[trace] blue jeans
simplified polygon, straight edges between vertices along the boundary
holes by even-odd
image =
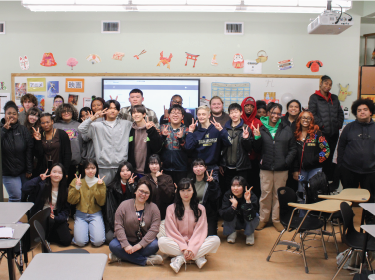
[[[319,172],[323,171],[322,170],[322,168],[317,168],[313,169],[305,170],[301,169],[300,174],[301,175],[304,177],[303,181],[309,181],[311,177],[312,177]],[[301,182],[298,182],[298,192],[302,192],[303,194],[303,200],[299,203],[304,204],[305,204],[306,199],[306,195],[304,187]],[[299,212],[299,216],[302,217],[304,217],[307,212],[306,210],[300,210]]]
[[[21,196],[22,192],[21,190],[22,186],[27,180],[25,174],[25,173],[22,174],[16,177],[10,176],[3,176],[3,183],[6,189],[9,196],[9,202],[20,202],[21,200]]]
[[[244,233],[247,237],[248,236],[254,233],[255,230],[259,223],[259,215],[257,214],[256,218],[252,219],[254,220],[248,221],[244,220],[243,222],[237,219],[237,214],[235,217],[232,221],[224,221],[223,231],[223,235],[227,236],[228,235],[229,235],[237,230],[239,230],[244,229]]]
[[[128,254],[121,246],[120,242],[115,238],[110,242],[109,247],[110,251],[115,255],[122,260],[126,261],[143,266],[145,266],[147,261],[147,257],[151,255],[155,255],[159,249],[157,239],[153,240],[150,244],[143,248],[137,251],[132,254]]]
[[[73,243],[81,247],[86,245],[89,241],[95,246],[101,246],[105,241],[105,229],[101,210],[93,214],[84,213],[78,210],[77,209],[75,216],[74,230],[74,234]]]

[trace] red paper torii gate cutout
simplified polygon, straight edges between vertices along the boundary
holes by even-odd
[[[189,59],[194,60],[194,63],[193,68],[195,68],[195,64],[197,60],[197,57],[200,55],[189,54],[191,53],[185,52],[187,56],[186,58],[186,62],[185,65],[186,67]]]

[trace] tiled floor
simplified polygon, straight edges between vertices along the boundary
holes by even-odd
[[[320,247],[308,249],[306,253],[310,273],[306,275],[301,255],[283,252],[274,253],[270,262],[265,261],[267,256],[279,233],[271,226],[255,233],[255,246],[246,246],[244,236],[239,232],[236,244],[228,244],[222,234],[222,228],[220,225],[219,233],[222,243],[217,253],[207,257],[208,261],[204,268],[199,270],[195,264],[190,264],[186,266],[186,272],[183,266],[177,276],[169,266],[170,258],[166,259],[163,265],[151,267],[141,267],[124,262],[107,265],[104,274],[104,279],[110,280],[123,279],[170,279],[178,277],[180,279],[216,279],[255,279],[290,280],[299,279],[318,280],[331,279],[336,271],[336,253],[334,244],[331,238],[327,244],[328,260],[324,259],[323,253],[320,240],[311,241],[307,244]],[[0,279],[8,279],[7,261],[4,258],[0,265]],[[103,246],[99,248],[95,248],[90,245],[85,247],[91,253],[109,253],[108,246]],[[347,270],[343,270],[336,279],[354,279]],[[355,226],[359,226],[361,209],[357,207],[354,210],[356,214],[355,219]],[[52,250],[57,251],[65,249],[52,244]],[[339,243],[340,251],[346,250],[345,244]],[[291,234],[285,234],[283,239],[291,238]],[[34,254],[40,253],[40,248],[36,248]],[[16,277],[20,277],[18,271]],[[62,264],[62,269],[66,269]],[[74,248],[73,245],[68,248]]]

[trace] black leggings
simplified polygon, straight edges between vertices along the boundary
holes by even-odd
[[[71,245],[72,237],[69,227],[68,222],[57,223],[52,219],[50,218],[49,228],[49,232],[47,240],[51,242],[56,243],[62,246],[67,246]]]

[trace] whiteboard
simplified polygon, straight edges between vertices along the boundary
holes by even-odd
[[[192,78],[200,78],[200,96],[210,100],[211,96],[211,89],[212,83],[250,83],[250,95],[257,100],[264,99],[265,93],[270,92],[276,94],[276,99],[278,99],[283,106],[283,113],[285,113],[285,105],[282,101],[283,94],[291,94],[293,98],[298,99],[301,103],[303,107],[307,107],[310,95],[319,89],[319,81],[320,76],[298,77],[274,77],[274,75],[239,75],[235,78],[234,75],[225,75],[221,74],[214,76],[216,74],[202,74],[202,77],[197,74],[192,75],[186,74],[169,74],[168,77],[171,78],[181,79],[183,76],[185,79]],[[84,74],[80,76],[79,74],[68,76],[65,74],[23,74],[12,74],[12,97],[13,101],[15,97],[14,86],[15,83],[27,83],[27,78],[41,77],[46,78],[46,82],[51,81],[59,81],[59,95],[63,96],[66,103],[70,94],[78,95],[77,111],[81,109],[83,105],[83,97],[90,98],[93,96],[101,97],[102,93],[102,77],[119,78],[143,78],[147,75],[148,78],[163,79],[160,74],[153,76],[149,74],[130,76],[129,74],[120,74],[117,77],[116,74],[89,76],[94,74]],[[81,78],[85,80],[84,89],[84,93],[75,93],[65,92],[65,82],[66,78]],[[46,92],[33,92],[33,94],[41,95],[45,95],[45,112],[52,112],[53,98],[48,98]],[[17,105],[20,105],[20,100],[15,100]],[[168,109],[170,104],[164,104]]]

